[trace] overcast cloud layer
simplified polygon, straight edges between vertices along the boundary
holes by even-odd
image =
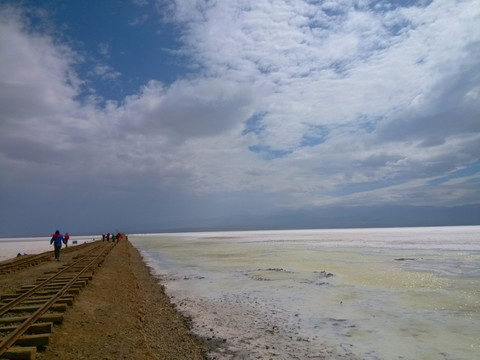
[[[104,217],[122,219],[106,221],[107,225],[121,227],[122,221],[137,219],[130,226],[174,223],[189,226],[180,219],[248,213],[268,214],[279,209],[337,205],[408,205],[455,206],[480,203],[480,0],[405,1],[376,0],[298,1],[237,0],[137,2],[146,16],[132,19],[124,26],[139,27],[147,17],[174,29],[180,47],[171,50],[186,67],[172,82],[153,77],[120,100],[96,91],[92,78],[113,86],[125,76],[109,62],[109,44],[96,43],[103,60],[87,72],[80,69],[90,56],[74,40],[61,36],[61,27],[39,8],[20,8],[12,2],[0,2],[0,204],[6,234],[27,221],[61,227],[68,214],[87,223]],[[32,12],[44,22],[31,22]],[[149,47],[163,47],[162,43],[147,43]]]

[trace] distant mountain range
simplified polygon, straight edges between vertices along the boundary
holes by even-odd
[[[217,217],[187,217],[174,220],[154,216],[140,219],[129,216],[121,220],[121,227],[117,225],[118,220],[113,216],[96,223],[79,222],[74,216],[70,216],[72,220],[63,224],[62,229],[68,229],[71,234],[80,235],[98,234],[104,232],[144,233],[220,231],[269,230],[299,229],[356,228],[402,227],[443,226],[480,225],[480,204],[451,207],[412,206],[370,206],[356,207],[340,206],[309,208],[277,211],[267,215],[261,215],[250,213]],[[26,221],[24,226],[20,227],[21,232],[0,231],[1,237],[36,236],[45,236],[49,234],[49,228],[42,231],[29,228],[30,222]]]
[[[402,227],[480,225],[480,205],[466,205],[454,207],[407,206],[330,207],[279,211],[267,216],[261,216],[245,215],[212,219],[196,219],[188,226],[181,225],[152,230],[162,232],[197,231],[223,231],[246,230],[289,229],[338,228]]]

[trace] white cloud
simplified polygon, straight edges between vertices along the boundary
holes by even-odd
[[[74,61],[74,53],[67,47],[54,45],[53,40],[47,36],[41,36],[37,34],[29,35],[22,26],[22,19],[19,13],[8,8],[0,13],[0,99],[2,134],[2,148],[10,153],[13,149],[5,144],[16,144],[13,148],[22,147],[23,140],[30,139],[40,144],[44,142],[51,136],[59,138],[53,147],[60,146],[62,142],[61,137],[65,122],[64,117],[69,116],[69,112],[77,107],[74,97],[78,95],[81,82],[72,70],[71,66]]]
[[[151,81],[136,95],[127,97],[121,107],[115,109],[113,116],[118,117],[122,125],[126,130],[136,132],[147,136],[155,134],[166,137],[173,143],[182,142],[188,138],[199,138],[220,135],[238,125],[247,115],[244,109],[245,104],[249,103],[251,95],[247,89],[234,83],[230,83],[213,79],[191,81],[185,80],[177,81],[168,88],[159,82]]]
[[[439,101],[474,93],[475,80],[467,81],[464,76],[469,71],[478,76],[478,62],[471,64],[474,44],[480,36],[478,24],[479,8],[471,1],[438,1],[422,6],[398,7],[390,6],[380,11],[371,8],[368,1],[354,5],[350,2],[325,4],[321,7],[302,2],[219,2],[213,3],[176,2],[176,19],[185,25],[184,41],[191,54],[203,67],[204,75],[250,85],[257,97],[252,105],[252,112],[262,113],[260,131],[249,135],[249,145],[257,144],[266,149],[294,152],[267,165],[275,169],[266,176],[263,171],[251,184],[269,183],[270,190],[287,191],[299,185],[312,184],[305,193],[320,193],[341,181],[347,184],[368,181],[406,181],[410,178],[433,176],[461,164],[467,165],[476,159],[478,152],[466,151],[478,137],[478,107],[460,108],[462,104],[451,100],[449,107]],[[325,142],[315,148],[300,148],[311,129],[322,125],[330,134]],[[388,158],[400,160],[375,165],[372,170],[363,165],[376,154],[383,154]],[[415,155],[421,152],[428,154],[423,145],[438,143],[437,154],[418,162]],[[300,153],[308,153],[311,161],[300,168],[291,161]],[[421,133],[415,137],[408,136],[396,139],[381,136],[393,126],[396,135]],[[464,155],[454,159],[448,156],[451,142],[458,143],[457,151]],[[366,126],[383,129],[371,135],[362,130]],[[443,163],[437,157],[443,156],[444,167],[430,167],[429,163]],[[434,126],[443,121],[443,135],[435,135],[440,129]],[[473,130],[472,139],[466,141],[465,134]],[[454,85],[461,82],[465,90]],[[322,169],[317,174],[312,168]]]
[[[0,163],[12,178],[40,172],[46,177],[51,169],[60,169],[72,178],[108,182],[112,179],[98,175],[108,173],[119,185],[134,184],[140,178],[153,187],[171,186],[205,194],[262,193],[275,205],[296,206],[350,202],[355,203],[455,204],[480,202],[474,183],[458,181],[434,186],[428,182],[479,160],[478,97],[479,56],[476,41],[480,38],[478,1],[435,1],[425,7],[372,7],[368,1],[357,2],[357,7],[348,1],[317,4],[310,2],[259,1],[176,1],[170,19],[182,25],[183,54],[189,54],[199,71],[179,78],[169,85],[153,80],[145,84],[139,92],[100,108],[93,102],[78,102],[82,82],[74,70],[75,53],[50,37],[25,29],[25,20],[16,11],[0,12],[0,125],[2,129],[0,137]],[[109,64],[98,64],[93,71],[106,80],[121,76]]]
[[[103,43],[99,43],[97,46],[99,54],[103,56],[108,57],[110,56],[110,46],[108,43],[102,42]]]
[[[103,64],[96,64],[93,69],[91,73],[93,76],[97,76],[104,80],[114,80],[118,78],[121,74],[120,72],[116,71],[111,67],[109,65]]]
[[[469,2],[435,2],[427,8],[420,7],[398,8],[385,12],[377,12],[365,6],[359,10],[348,1],[338,5],[338,16],[328,16],[321,7],[301,2],[288,3],[254,2],[229,2],[222,1],[214,4],[177,2],[176,19],[185,23],[185,42],[192,55],[203,66],[205,75],[249,84],[259,95],[255,105],[258,111],[267,113],[263,120],[266,125],[262,140],[266,145],[279,149],[291,149],[297,147],[307,128],[302,124],[319,125],[355,124],[359,117],[378,117],[407,109],[414,99],[431,91],[443,77],[452,72],[458,74],[457,64],[462,63],[467,55],[465,46],[478,39],[478,28],[474,27],[476,15]]]

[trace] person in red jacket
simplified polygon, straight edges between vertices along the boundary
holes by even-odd
[[[70,237],[68,231],[64,237],[63,242],[64,243],[66,248],[68,247],[68,241]]]

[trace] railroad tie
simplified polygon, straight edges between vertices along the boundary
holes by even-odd
[[[37,348],[36,346],[32,347],[22,347],[14,346],[5,351],[4,356],[4,357],[8,359],[19,360],[35,360],[36,356]]]
[[[37,279],[34,285],[26,285],[17,290],[15,294],[5,294],[1,296],[0,311],[0,334],[8,333],[0,341],[0,358],[15,359],[35,359],[38,346],[42,348],[48,345],[53,326],[62,322],[63,317],[60,313],[65,312],[74,302],[74,295],[78,294],[88,283],[114,245],[100,243],[99,245],[93,248],[89,255],[76,257],[72,264],[64,264],[54,273],[50,272],[46,273]]]

